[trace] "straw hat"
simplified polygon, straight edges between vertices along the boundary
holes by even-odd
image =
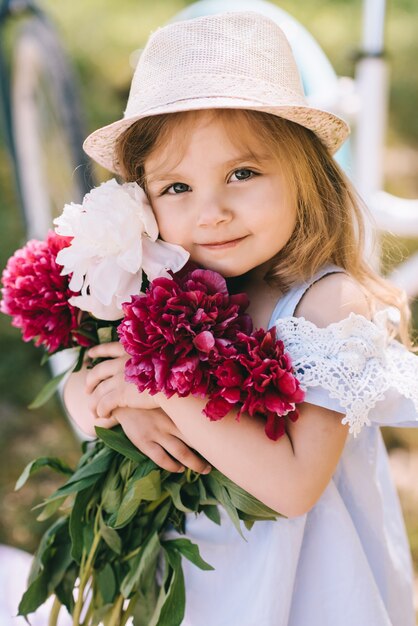
[[[84,149],[90,157],[112,172],[120,173],[115,157],[115,141],[126,129],[139,119],[164,113],[217,108],[246,109],[266,112],[292,121],[312,130],[333,154],[349,135],[349,128],[345,121],[333,114],[307,105],[297,68],[288,42],[283,32],[274,21],[256,12],[246,11],[215,14],[170,24],[152,33],[142,53],[134,74],[124,118],[91,133],[84,142]]]

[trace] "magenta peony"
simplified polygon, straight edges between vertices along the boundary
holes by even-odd
[[[173,279],[157,278],[151,283],[144,296],[134,296],[129,304],[124,305],[125,316],[118,329],[120,339],[127,353],[131,356],[126,367],[127,380],[135,383],[140,391],[148,390],[152,395],[162,390],[168,398],[175,393],[183,397],[190,394],[202,396],[209,395],[214,381],[212,374],[214,365],[235,352],[234,343],[238,332],[252,332],[251,320],[245,312],[249,302],[245,294],[228,295],[225,279],[214,271],[196,269],[176,274]]]
[[[69,245],[70,239],[56,234],[50,230],[45,241],[31,240],[10,258],[2,275],[2,297],[0,308],[2,312],[12,317],[12,325],[21,329],[23,340],[27,342],[33,339],[36,346],[43,345],[49,353],[75,345],[90,345],[89,341],[75,332],[79,326],[80,310],[69,304],[68,300],[75,294],[68,288],[69,276],[61,276],[62,268],[55,262],[58,252]]]
[[[283,342],[276,340],[275,329],[252,331],[252,323],[245,311],[249,303],[246,294],[228,295],[225,279],[216,272],[199,269],[175,275],[173,279],[159,278],[151,283],[145,295],[133,297],[131,303],[124,305],[125,317],[118,329],[119,338],[130,357],[126,365],[126,379],[136,384],[140,391],[148,390],[152,394],[163,392],[168,398],[175,394],[184,397],[190,394],[209,398],[203,412],[212,420],[222,419],[233,407],[239,409],[237,419],[245,411],[251,416],[262,416],[266,421],[265,431],[269,438],[276,440],[285,432],[285,416],[296,421],[298,414],[295,405],[303,400],[304,394],[293,372],[290,357],[284,351]]]
[[[285,432],[286,417],[294,421],[298,418],[298,412],[294,405],[303,401],[305,395],[294,374],[290,357],[284,350],[284,343],[276,339],[275,327],[267,331],[260,329],[249,335],[238,333],[236,345],[237,352],[215,370],[214,375],[217,379],[218,388],[205,408],[205,413],[211,419],[218,420],[233,406],[239,407],[238,419],[242,412],[247,412],[252,416],[260,415],[266,419],[265,432],[270,439],[277,440]]]

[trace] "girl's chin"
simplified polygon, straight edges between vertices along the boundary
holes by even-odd
[[[252,271],[253,268],[247,268],[243,266],[233,266],[227,262],[226,254],[225,257],[226,258],[215,261],[211,260],[195,258],[192,256],[190,257],[190,261],[198,265],[199,267],[217,272],[221,274],[225,278],[237,278],[245,275]]]

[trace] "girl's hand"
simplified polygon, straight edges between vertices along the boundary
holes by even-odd
[[[130,441],[144,454],[153,460],[157,465],[170,472],[182,472],[187,467],[198,473],[209,473],[211,467],[206,460],[190,449],[183,436],[174,423],[162,409],[147,410],[128,408],[115,408],[111,416],[119,422]]]
[[[120,342],[113,342],[98,345],[90,349],[88,354],[91,359],[104,358],[109,359],[96,365],[86,373],[86,392],[89,398],[89,408],[97,418],[109,418],[117,407],[127,407],[139,409],[153,409],[159,407],[155,399],[146,392],[140,393],[134,384],[125,381],[125,364],[129,357]]]

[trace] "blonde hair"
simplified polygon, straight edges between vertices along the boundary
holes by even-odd
[[[295,201],[297,214],[295,229],[286,245],[272,260],[272,266],[264,278],[268,283],[277,285],[284,293],[295,283],[311,278],[323,265],[332,263],[342,268],[360,284],[374,309],[383,304],[395,307],[400,311],[401,318],[398,333],[403,342],[410,346],[409,334],[410,314],[405,294],[376,273],[365,261],[363,254],[364,235],[363,206],[352,185],[326,148],[312,131],[300,125],[276,116],[258,111],[245,110],[211,109],[210,113],[222,121],[234,144],[245,143],[249,134],[242,131],[252,129],[252,135],[276,158]],[[136,181],[147,191],[145,175],[145,163],[150,154],[168,142],[174,130],[181,124],[181,134],[176,132],[176,149],[180,155],[200,111],[188,111],[148,117],[137,121],[120,136],[116,146],[116,159],[126,181]]]

